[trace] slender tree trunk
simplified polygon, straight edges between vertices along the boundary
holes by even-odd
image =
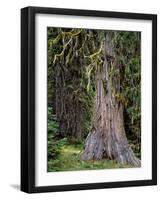
[[[77,140],[81,139],[82,135],[82,129],[81,124],[82,120],[81,111],[81,105],[78,100],[77,96],[75,95],[74,90],[73,88],[69,88],[66,84],[66,82],[70,81],[70,77],[71,77],[70,71],[66,70],[66,67],[64,63],[60,63],[56,65],[56,74],[55,79],[56,84],[55,101],[55,108],[54,108],[57,120],[58,120],[59,126],[59,135],[62,137],[69,137],[73,138]],[[74,76],[73,81],[75,77]]]
[[[123,164],[129,164],[135,166],[140,166],[140,160],[136,158],[133,152],[128,143],[126,136],[124,127],[123,112],[123,106],[121,102],[119,102],[113,94],[111,88],[114,87],[117,92],[120,90],[120,81],[118,77],[110,79],[109,72],[109,65],[111,61],[110,58],[115,57],[110,40],[110,38],[106,36],[105,44],[104,59],[104,65],[100,69],[97,74],[97,86],[96,103],[95,114],[93,122],[93,126],[89,134],[86,139],[84,150],[81,156],[81,160],[97,160],[105,158],[116,161]],[[115,60],[114,64],[117,69],[116,62]]]

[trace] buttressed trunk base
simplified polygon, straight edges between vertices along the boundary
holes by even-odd
[[[125,134],[123,118],[123,109],[122,105],[113,100],[112,101],[109,93],[105,94],[103,87],[102,80],[99,80],[98,83],[99,88],[97,96],[97,106],[93,126],[91,131],[86,139],[84,151],[81,156],[82,160],[99,160],[104,158],[117,161],[118,163],[125,164],[129,164],[135,166],[140,166],[140,160],[136,158],[132,150],[129,145]]]

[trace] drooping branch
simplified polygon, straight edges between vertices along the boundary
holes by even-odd
[[[100,56],[103,46],[103,41],[102,41],[99,49],[91,54],[87,56],[83,56],[86,58],[88,58],[92,59],[98,55]]]

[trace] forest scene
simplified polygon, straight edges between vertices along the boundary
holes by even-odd
[[[48,104],[48,131],[47,152],[48,164],[47,168],[48,172],[69,171],[83,170],[102,169],[141,167],[141,33],[132,31],[119,31],[75,28],[65,28],[47,27],[48,67],[48,78],[47,76],[48,94],[47,98]]]

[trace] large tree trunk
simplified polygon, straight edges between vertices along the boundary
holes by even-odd
[[[99,160],[105,158],[116,161],[123,164],[129,164],[135,166],[140,166],[140,160],[136,158],[133,152],[128,143],[126,136],[124,127],[123,112],[123,106],[121,102],[117,100],[116,96],[112,92],[111,88],[114,87],[115,91],[119,92],[120,84],[119,76],[114,78],[110,79],[109,72],[109,65],[111,61],[110,59],[115,57],[110,40],[110,38],[106,36],[105,48],[104,55],[105,59],[104,60],[104,65],[100,69],[97,74],[97,87],[96,101],[95,116],[93,122],[93,126],[87,138],[86,137],[85,147],[81,157],[82,160]],[[114,61],[115,68],[117,66],[116,61]]]

